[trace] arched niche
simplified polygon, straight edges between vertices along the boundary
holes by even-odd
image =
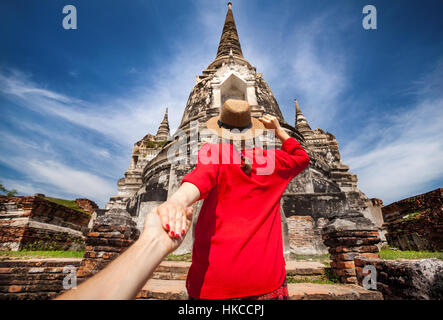
[[[226,100],[231,99],[246,100],[247,95],[246,91],[247,89],[247,83],[232,73],[221,85],[220,87],[221,105],[223,105]]]

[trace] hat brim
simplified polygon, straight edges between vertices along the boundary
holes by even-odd
[[[227,140],[245,140],[252,139],[258,136],[264,132],[265,128],[262,122],[255,118],[251,117],[252,127],[241,131],[239,130],[229,130],[223,127],[219,127],[218,123],[217,123],[221,116],[216,116],[209,119],[206,123],[207,128],[214,131],[220,137]]]

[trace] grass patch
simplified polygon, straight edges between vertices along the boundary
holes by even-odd
[[[286,281],[287,279],[287,283],[305,283],[324,284],[335,284],[337,283],[333,281],[325,277],[326,278],[317,279],[313,279],[308,277],[302,278],[295,278],[292,276],[287,276]]]
[[[92,214],[82,209],[81,208],[74,200],[68,200],[50,197],[45,197],[44,199],[69,208],[73,209],[80,212],[88,214],[89,216]]]
[[[159,148],[164,146],[168,141],[169,140],[165,140],[163,141],[146,141],[144,142],[144,146],[148,148]]]
[[[380,255],[381,259],[387,260],[404,259],[417,259],[436,258],[442,260],[443,260],[443,253],[442,251],[438,252],[424,251],[406,251],[396,250],[390,247],[383,247],[379,253],[378,254]]]
[[[322,275],[300,276],[302,275],[287,275],[287,282],[290,283],[304,283],[325,284],[335,284],[339,283],[339,281],[338,276],[334,274],[330,268],[325,268],[325,273]]]
[[[403,222],[410,221],[419,217],[421,213],[422,212],[413,212],[415,213],[411,213],[404,217],[403,218]]]
[[[25,259],[46,258],[82,258],[85,251],[40,251],[22,250],[20,251],[0,251],[0,260],[15,259]]]
[[[165,260],[168,261],[185,261],[192,262],[192,253],[189,253],[181,255],[176,255],[170,254],[167,256]]]

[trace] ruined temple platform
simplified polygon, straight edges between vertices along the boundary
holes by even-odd
[[[13,259],[0,261],[0,300],[20,300],[24,299],[39,300],[51,299],[63,292],[62,285],[63,278],[67,275],[62,270],[67,266],[80,267],[81,258],[48,258],[46,259]],[[186,276],[191,262],[177,261],[163,261],[156,270],[152,279],[148,281],[138,295],[136,299],[147,300],[187,300],[188,296],[185,286]],[[291,300],[360,300],[365,299],[378,300],[382,299],[381,293],[374,291],[368,291],[359,286],[355,285],[300,283],[289,283],[288,287]],[[286,273],[296,279],[298,275],[302,279],[313,279],[324,275],[325,266],[319,262],[305,261],[288,261],[286,265]]]
[[[188,300],[187,291],[185,285],[186,275],[191,263],[182,261],[163,261],[156,270],[152,279],[148,281],[136,298],[142,300],[148,299],[151,300]],[[289,296],[291,300],[382,300],[383,298],[380,292],[367,290],[357,285],[329,284],[320,284],[306,282],[306,283],[288,283]],[[316,277],[323,276],[325,272],[325,265],[319,262],[313,261],[286,261],[286,274],[296,279],[316,279]]]

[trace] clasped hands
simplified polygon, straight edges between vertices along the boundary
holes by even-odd
[[[191,225],[193,212],[193,206],[186,207],[180,203],[171,201],[166,201],[159,206],[152,209],[147,215],[145,219],[145,226],[141,238],[155,239],[163,248],[168,253],[173,251],[180,245]]]

